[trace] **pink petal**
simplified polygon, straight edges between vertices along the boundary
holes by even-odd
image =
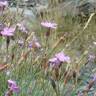
[[[12,80],[8,80],[8,84],[10,88],[12,85],[16,86],[16,82]]]
[[[49,62],[53,63],[57,61],[57,58],[53,58],[49,59]]]
[[[5,26],[4,31],[9,31],[7,32],[13,33],[15,31],[15,27],[8,27],[10,28],[6,27]]]
[[[0,6],[7,6],[8,4],[8,2],[6,1],[2,2],[4,1],[0,1]]]
[[[38,49],[39,48],[42,46],[38,43],[40,42],[35,42],[35,43]]]
[[[57,58],[62,62],[70,62],[70,57],[65,55],[63,52],[60,52],[54,56]]]
[[[15,85],[11,86],[11,88],[10,88],[13,92],[18,93],[20,92],[20,90],[19,86],[13,86]]]
[[[56,29],[57,28],[57,24],[56,23],[52,23],[47,21],[45,22],[41,22],[41,25],[45,27],[50,28]]]
[[[5,27],[3,30],[2,32],[1,30],[1,34],[5,36],[13,36],[15,31],[15,27],[13,28],[14,27],[7,28],[9,27]]]
[[[50,67],[54,68],[58,68],[61,64],[61,62],[56,58],[53,58],[49,59],[49,61]]]

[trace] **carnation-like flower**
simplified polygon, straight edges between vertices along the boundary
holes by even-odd
[[[15,28],[11,27],[6,27],[2,30],[4,31],[1,31],[1,34],[4,36],[13,36],[15,31]]]
[[[1,0],[0,3],[0,9],[2,12],[7,5],[8,7],[8,2],[5,0]]]
[[[20,90],[19,86],[14,86],[13,84],[10,88],[10,90],[11,90],[16,93],[19,93],[20,91]]]
[[[20,92],[20,88],[16,83],[16,81],[10,80],[8,80],[8,87],[12,92],[19,93]]]
[[[64,54],[63,52],[60,52],[54,56],[59,59],[60,62],[68,62],[66,63],[70,62],[70,57]]]
[[[56,54],[55,55],[53,58],[49,59],[49,62],[50,66],[55,67],[53,68],[58,68],[61,64],[65,62],[70,63],[70,57],[66,55],[62,52],[60,52]]]
[[[49,63],[52,68],[58,68],[61,64],[61,63],[58,59],[54,57],[54,58],[49,59]]]
[[[9,3],[5,0],[0,0],[0,6],[7,6],[8,4]]]
[[[46,22],[41,22],[41,25],[47,28],[57,29],[55,28],[57,28],[57,24],[52,22],[44,21]]]
[[[8,87],[11,87],[12,85],[16,86],[16,81],[10,80],[8,80]]]
[[[36,48],[41,48],[41,46],[39,42],[35,42],[35,45],[38,47]]]

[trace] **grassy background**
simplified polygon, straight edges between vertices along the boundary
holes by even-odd
[[[10,67],[2,71],[0,71],[0,96],[4,96],[3,95],[7,89],[7,80],[10,79],[16,80],[21,89],[20,93],[18,96],[75,96],[78,90],[79,87],[80,89],[81,87],[86,85],[83,85],[83,82],[85,82],[90,79],[90,78],[80,75],[80,69],[81,71],[83,66],[84,67],[86,62],[87,62],[88,53],[91,52],[95,53],[95,45],[92,43],[95,41],[96,37],[96,26],[95,28],[96,23],[95,18],[96,16],[93,17],[87,28],[83,31],[84,26],[87,21],[81,25],[77,19],[72,17],[73,16],[68,15],[63,17],[59,10],[54,10],[43,14],[43,19],[39,16],[36,22],[31,22],[26,20],[28,24],[29,31],[28,35],[30,36],[30,34],[34,31],[39,40],[41,45],[42,45],[42,49],[36,50],[31,50],[28,55],[26,59],[24,58],[20,64],[18,64],[19,61],[22,56],[21,57],[22,51],[24,54],[30,50],[28,47],[21,48],[17,46],[16,42],[20,37],[24,38],[23,35],[18,32],[17,33],[14,41],[11,40],[8,53],[6,53],[6,48],[5,46],[6,38],[4,38],[0,37],[0,54],[0,64],[4,63],[7,54],[9,56],[7,61],[6,63],[11,65]],[[64,76],[65,70],[68,66],[68,64],[63,64],[61,68],[60,69],[60,74],[61,78],[60,79],[55,81],[57,89],[58,94],[57,95],[53,88],[49,79],[49,77],[53,77],[54,73],[49,67],[47,71],[48,76],[44,73],[46,73],[46,69],[43,68],[45,59],[47,59],[47,60],[52,57],[55,53],[60,51],[63,50],[66,54],[70,56],[72,61],[69,65],[69,68],[72,72],[75,71],[77,72],[77,77],[81,79],[82,80],[78,81],[71,76],[70,77],[68,81],[67,79],[67,83],[65,86],[64,83],[65,78]],[[48,39],[49,47],[46,45],[45,38],[45,33],[47,29],[42,27],[39,23],[43,20],[54,20],[58,25],[58,29],[56,30],[52,30],[51,33],[50,37]],[[20,21],[23,17],[21,17],[17,14],[12,14],[8,12],[6,12],[4,16],[0,17],[1,21],[8,25],[9,23],[16,24],[16,22]],[[53,49],[54,46],[57,42],[64,34],[64,40],[61,42]],[[52,6],[58,4],[58,0],[51,0],[54,1],[51,5]],[[15,56],[13,61],[11,63],[11,58],[12,52],[13,52]],[[10,75],[6,75],[6,73],[10,72]],[[89,75],[93,73],[91,72],[90,71]],[[18,95],[14,94],[13,96],[17,96]],[[45,47],[48,47],[46,51]],[[1,47],[2,45],[3,47],[2,49]],[[87,96],[91,96],[93,95],[89,95]],[[67,94],[69,93],[70,95]]]

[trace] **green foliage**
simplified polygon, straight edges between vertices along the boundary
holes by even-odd
[[[21,90],[19,96],[65,96],[66,92],[68,93],[70,90],[70,96],[76,96],[77,91],[82,89],[83,91],[82,85],[83,87],[87,85],[86,82],[90,80],[90,76],[94,73],[93,71],[95,67],[91,70],[89,70],[86,75],[86,65],[85,65],[88,60],[88,55],[91,51],[93,54],[96,50],[96,46],[92,43],[96,41],[96,24],[95,20],[96,16],[94,16],[89,24],[86,29],[87,30],[83,30],[84,27],[87,21],[80,24],[78,20],[74,17],[70,15],[63,16],[60,12],[60,10],[48,11],[48,9],[47,8],[48,14],[44,13],[44,17],[42,18],[38,17],[36,22],[32,22],[29,20],[21,16],[22,15],[15,14],[16,18],[9,12],[5,13],[5,17],[2,17],[6,26],[12,21],[9,20],[12,20],[13,24],[14,25],[23,19],[29,24],[28,29],[29,27],[28,33],[28,37],[30,37],[33,31],[34,32],[35,30],[35,34],[38,38],[42,47],[41,49],[30,49],[28,47],[29,42],[32,41],[33,37],[27,42],[26,40],[24,43],[24,47],[20,47],[17,42],[18,38],[19,39],[27,40],[24,38],[24,34],[21,34],[16,30],[17,33],[15,35],[15,40],[11,40],[11,42],[9,45],[9,49],[7,53],[6,53],[5,49],[6,51],[5,45],[3,51],[1,52],[5,54],[0,62],[0,64],[5,63],[4,59],[6,59],[6,55],[8,55],[8,57],[6,63],[10,64],[9,68],[2,71],[0,71],[0,96],[1,96],[5,93],[8,88],[7,80],[10,79],[16,80],[16,81],[20,87]],[[50,58],[54,56],[55,53],[62,51],[62,50],[71,57],[72,62],[68,64],[66,63],[62,64],[62,65],[59,70],[59,79],[55,80],[56,78],[54,79],[54,72],[48,65],[48,68],[45,68],[45,65]],[[51,30],[51,34],[47,41],[46,42],[46,38],[45,34],[47,30],[46,28],[41,27],[40,23],[42,22],[40,21],[46,20],[46,19],[50,21],[53,20],[58,24],[58,26],[57,30]],[[6,43],[6,37],[0,37],[0,47]],[[51,6],[55,5],[54,6],[54,8],[57,6],[60,0],[52,0],[49,2],[53,4]],[[66,78],[66,69],[70,74],[70,75],[65,85],[64,86],[64,81]],[[73,75],[70,73],[75,71],[76,73],[76,77],[75,79]],[[58,40],[63,36],[64,36],[62,41],[61,41],[57,44]],[[13,62],[10,58],[13,53],[14,53],[14,57]],[[6,70],[10,71],[10,75],[6,75]],[[50,82],[50,78],[52,78],[54,82]],[[30,50],[30,51],[27,56],[26,53]],[[81,73],[82,69],[84,74],[82,75]],[[13,96],[17,96],[15,92]],[[10,19],[11,14],[13,18]],[[94,63],[93,61],[92,64]],[[1,56],[0,59],[1,60]]]

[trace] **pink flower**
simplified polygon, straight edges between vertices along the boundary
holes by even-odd
[[[49,59],[49,63],[53,68],[57,68],[64,62],[65,62],[69,63],[70,61],[70,57],[66,55],[62,52],[60,52],[56,54],[55,55],[53,58]]]
[[[35,45],[38,47],[36,48],[41,48],[41,46],[39,42],[35,42]]]
[[[8,2],[3,0],[4,1],[0,1],[0,7],[3,6],[7,6],[8,4]]]
[[[9,27],[5,27],[3,30],[2,32],[1,30],[1,34],[4,36],[13,36],[15,31],[15,28]]]
[[[8,80],[8,87],[11,87],[12,85],[16,86],[16,82],[12,80]]]
[[[47,28],[57,29],[55,28],[57,28],[57,24],[52,22],[44,21],[46,22],[41,22],[41,25]]]
[[[5,7],[8,6],[8,2],[6,1],[2,1],[4,0],[0,1],[0,10],[4,10]]]
[[[58,68],[61,64],[61,63],[58,59],[54,57],[54,58],[49,59],[49,63],[52,68]]]
[[[57,61],[57,58],[53,58],[49,59],[49,62],[53,63]]]
[[[20,90],[19,86],[14,86],[13,84],[10,88],[10,90],[11,90],[16,93],[19,93],[20,91]]]
[[[70,57],[64,54],[63,52],[60,52],[54,56],[59,59],[60,62],[68,62],[66,63],[70,62]]]
[[[12,89],[12,92],[19,93],[20,92],[20,88],[19,87],[16,83],[16,82],[12,80],[8,80],[8,87],[11,91]]]

